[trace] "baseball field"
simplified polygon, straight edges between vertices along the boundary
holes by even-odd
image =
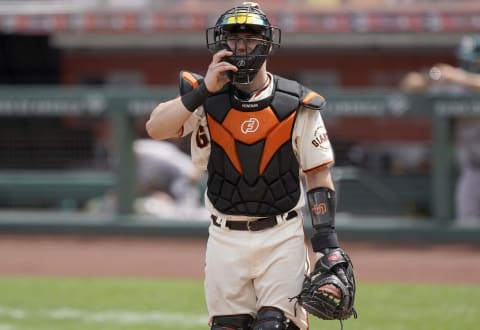
[[[208,329],[202,283],[204,240],[171,239],[48,237],[0,236],[0,330],[42,330],[91,329],[95,330]],[[343,245],[355,261],[358,284],[357,301],[358,319],[344,322],[344,329],[383,330],[478,329],[480,322],[480,245],[453,245],[425,244],[417,245],[347,242]],[[340,329],[340,322],[311,319],[311,329]]]

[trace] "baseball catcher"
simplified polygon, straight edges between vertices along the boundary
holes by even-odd
[[[324,320],[345,320],[353,316],[357,319],[357,314],[354,308],[354,303],[356,286],[352,262],[348,255],[340,248],[334,227],[334,218],[336,202],[335,197],[335,192],[327,188],[317,188],[307,192],[308,201],[311,213],[312,224],[316,232],[312,238],[312,245],[317,257],[314,269],[310,274],[305,276],[301,292],[295,298],[300,305],[309,313]]]
[[[339,247],[333,221],[334,185],[329,169],[334,162],[333,151],[321,113],[326,103],[322,95],[295,81],[267,71],[267,59],[273,51],[280,47],[281,30],[273,26],[258,4],[246,2],[222,13],[213,27],[206,29],[206,43],[213,56],[204,75],[186,71],[180,73],[180,96],[158,104],[152,113],[146,127],[150,137],[160,140],[191,135],[191,153],[193,162],[207,173],[205,196],[205,206],[211,215],[205,260],[205,293],[210,330],[309,330],[307,310],[330,319],[345,319],[353,313],[354,281],[349,259]],[[302,211],[308,198],[316,232],[312,240],[314,251],[322,255],[315,270],[302,287],[308,256],[306,251]],[[301,170],[305,175],[305,190],[300,177]],[[290,300],[291,296],[298,296],[298,301]],[[298,308],[297,301],[306,308]]]

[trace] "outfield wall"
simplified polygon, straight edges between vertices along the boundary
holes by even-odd
[[[205,223],[194,221],[184,221],[180,224],[176,221],[143,221],[141,216],[133,214],[133,204],[136,197],[132,188],[135,184],[132,144],[136,133],[135,118],[145,118],[159,101],[176,96],[176,89],[140,88],[44,87],[33,86],[29,87],[0,87],[0,116],[4,118],[23,118],[32,121],[55,117],[68,118],[80,118],[92,121],[103,119],[110,124],[110,139],[115,142],[111,150],[115,160],[115,166],[110,170],[74,169],[55,170],[43,169],[25,171],[13,169],[0,170],[0,200],[11,200],[18,208],[4,208],[0,215],[0,231],[5,232],[31,231],[36,228],[40,231],[63,232],[80,231],[105,232],[167,233],[178,234],[185,233],[202,234]],[[431,213],[417,218],[411,214],[400,213],[383,216],[387,220],[373,221],[369,219],[382,218],[381,214],[368,214],[368,210],[357,215],[351,204],[343,206],[340,199],[340,212],[348,210],[345,222],[339,221],[339,230],[354,239],[358,234],[364,237],[388,237],[402,234],[405,239],[416,237],[420,239],[435,236],[442,239],[471,240],[478,236],[475,229],[463,229],[455,227],[453,212],[453,191],[455,176],[453,157],[453,142],[452,119],[457,116],[478,116],[480,112],[480,97],[472,95],[454,96],[409,95],[390,90],[362,90],[358,91],[328,91],[323,94],[327,97],[327,108],[324,114],[327,124],[340,118],[371,119],[399,119],[407,117],[421,118],[431,123],[431,167],[427,180],[422,181],[415,177],[395,179],[397,182],[375,178],[365,180],[366,173],[356,169],[339,167],[334,174],[341,190],[344,183],[354,180],[358,186],[377,194],[379,208],[395,208],[394,202],[415,194],[427,202]],[[38,199],[56,199],[68,201],[85,198],[112,190],[116,191],[119,200],[117,208],[113,214],[93,215],[62,210],[35,211],[31,212],[22,210],[22,202]],[[393,186],[398,187],[403,183],[404,187],[401,192],[394,191]]]

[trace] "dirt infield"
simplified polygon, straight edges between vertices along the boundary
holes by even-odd
[[[204,256],[206,239],[188,239],[96,237],[46,236],[0,236],[0,276],[46,276],[79,277],[148,277],[201,278],[203,274]],[[457,283],[480,284],[480,244],[445,245],[439,244],[417,244],[413,246],[398,244],[355,242],[344,242],[343,247],[351,256],[355,265],[358,281],[379,282]]]

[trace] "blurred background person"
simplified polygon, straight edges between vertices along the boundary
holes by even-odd
[[[198,218],[198,212],[201,208],[200,191],[200,181],[203,175],[192,162],[190,156],[178,148],[176,144],[168,141],[156,141],[149,139],[139,139],[134,142],[133,147],[136,163],[136,174],[138,194],[140,199],[137,202],[137,211],[166,216],[181,216],[192,215]]]
[[[164,141],[156,141],[149,139],[138,138],[133,143],[133,151],[135,166],[135,187],[133,187],[135,195],[134,212],[142,214],[151,214],[164,219],[181,218],[206,219],[208,215],[201,213],[205,211],[203,206],[200,192],[203,178],[203,173],[194,166],[189,155],[182,151],[174,140]],[[93,198],[87,202],[86,208],[88,212],[113,213],[118,206],[117,195],[113,190],[102,196]]]
[[[459,116],[455,118],[455,154],[459,172],[455,192],[455,219],[459,225],[480,224],[480,116]],[[456,53],[459,67],[443,63],[437,64],[430,69],[428,73],[411,72],[406,75],[400,84],[401,89],[408,92],[426,92],[440,94],[466,95],[480,92],[480,34],[463,36]]]

